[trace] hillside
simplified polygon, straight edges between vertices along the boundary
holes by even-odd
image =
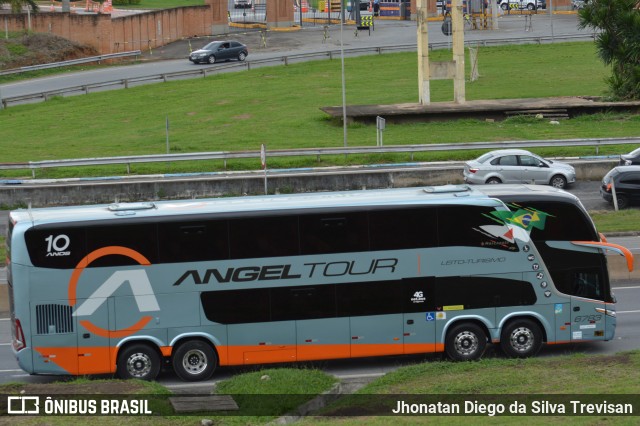
[[[35,33],[27,34],[22,34],[10,33],[8,39],[0,38],[0,69],[11,69],[26,66],[56,62],[98,55],[98,52],[92,47],[79,44],[55,35]]]

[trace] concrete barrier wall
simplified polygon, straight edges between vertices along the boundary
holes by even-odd
[[[213,27],[225,31],[227,21],[215,22],[211,7],[206,5],[184,7],[146,12],[112,19],[110,14],[85,14],[58,12],[54,13],[37,13],[31,15],[31,32],[50,33],[96,48],[101,55],[131,50],[149,50],[186,37],[211,35]],[[29,27],[27,14],[2,14],[2,24],[6,22],[8,31],[23,31]]]
[[[205,0],[205,6],[189,6],[151,11],[112,19],[110,14],[55,12],[32,13],[29,18],[26,13],[18,14],[1,13],[2,21],[8,31],[23,31],[28,29],[33,32],[50,33],[96,48],[100,54],[106,54],[132,50],[150,50],[183,38],[227,33],[229,28],[227,14],[228,2],[221,0]],[[290,0],[268,0],[267,5],[267,28],[288,27],[293,25],[293,10]]]
[[[635,255],[636,259],[636,264],[633,271],[629,272],[627,267],[625,258],[619,255],[615,254],[610,254],[607,256],[608,264],[608,268],[610,276],[610,281],[623,281],[632,280],[636,281],[636,282],[640,280],[640,267],[638,264],[638,257],[639,256]]]
[[[187,199],[264,193],[264,179],[262,171],[251,174],[214,174],[196,177],[174,179],[150,178],[124,179],[97,181],[81,181],[47,184],[26,183],[19,185],[6,185],[0,187],[0,205],[7,207],[24,206],[30,203],[33,207],[64,205],[70,205],[168,199]],[[268,176],[268,193],[289,193],[403,187],[438,185],[463,182],[462,176],[463,164],[459,164],[437,167],[419,167],[396,170],[354,168],[338,171],[327,169],[319,169],[314,172]],[[595,162],[573,162],[579,180],[600,180],[616,163],[611,161]]]

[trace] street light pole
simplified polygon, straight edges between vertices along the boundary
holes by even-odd
[[[343,139],[344,147],[347,147],[347,126],[346,103],[346,92],[345,73],[344,58],[343,35],[344,7],[344,0],[341,0],[341,4],[340,35],[340,41],[341,63],[342,94],[343,121]]]

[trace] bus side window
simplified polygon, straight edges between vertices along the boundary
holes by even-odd
[[[352,213],[344,213],[337,215],[327,214],[300,215],[301,254],[317,254],[368,251],[369,247],[368,215],[364,212],[356,212]]]
[[[159,247],[159,258],[162,263],[203,261],[208,260],[220,260],[229,258],[228,237],[228,231],[226,219],[217,221],[185,222],[161,222],[158,229]]]
[[[585,270],[572,273],[573,288],[572,295],[588,298],[602,300],[603,296],[601,293],[601,287],[600,274],[596,271],[583,271]]]
[[[286,256],[295,256],[299,254],[298,220],[296,216],[279,216],[277,217],[262,217],[235,219],[229,220],[229,235],[230,255],[232,259],[273,257]]]
[[[490,213],[496,210],[492,207],[464,205],[462,206],[441,206],[438,211],[438,233],[439,246],[444,247],[458,246],[475,247],[483,247],[513,251],[518,251],[518,246],[514,243],[510,243],[506,240],[492,235],[482,230],[482,226],[495,226],[496,222]]]
[[[347,316],[359,316],[393,314],[402,312],[403,306],[403,294],[401,282],[396,281],[383,281],[379,282],[373,282],[342,284],[337,286],[336,290],[338,309],[338,316],[342,317]]]
[[[96,226],[87,228],[87,252],[89,253],[97,249],[109,246],[121,246],[134,250],[147,258],[152,264],[157,263],[158,257],[157,234],[157,229],[156,224],[116,224],[112,225]],[[109,255],[93,261],[90,266],[93,267],[137,265],[136,261],[127,256],[121,255]]]
[[[85,227],[61,227],[41,228],[35,227],[26,231],[25,236],[26,243],[30,258],[35,267],[39,267],[63,269],[64,268],[74,268],[78,263],[86,254]],[[11,236],[7,237],[7,256],[10,260],[10,246]]]
[[[437,247],[437,216],[435,208],[420,208],[418,209],[396,210],[383,210],[371,212],[369,216],[370,226],[371,250],[386,250]]]
[[[279,287],[271,289],[271,320],[276,321],[299,320],[325,318],[331,318],[336,316],[336,304],[335,285],[322,285],[313,287]]]
[[[201,293],[201,300],[203,311],[207,319],[210,321],[222,324],[234,324],[264,322],[270,321],[270,289],[266,288],[259,288],[255,289],[216,291],[206,291]]]

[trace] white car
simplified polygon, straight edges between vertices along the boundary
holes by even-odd
[[[234,7],[235,9],[242,8],[251,8],[252,6],[252,0],[234,0]]]
[[[562,189],[577,179],[574,167],[568,164],[544,159],[528,151],[519,149],[504,149],[489,152],[474,160],[466,162],[463,173],[465,182],[473,184],[523,183],[538,184],[548,184],[554,187]]]
[[[506,11],[510,9],[515,10],[522,10],[526,9],[531,11],[539,9],[546,9],[546,0],[500,0],[499,4],[502,10]]]

